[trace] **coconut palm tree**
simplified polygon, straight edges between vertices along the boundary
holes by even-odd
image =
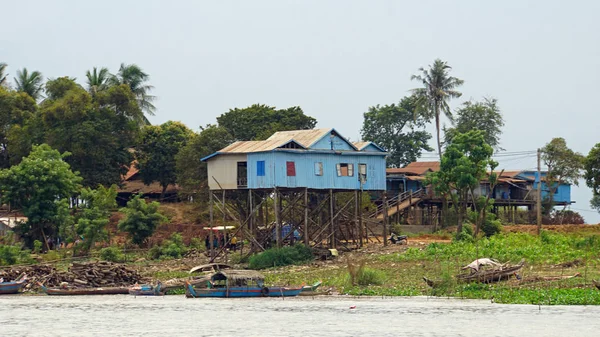
[[[8,84],[6,80],[7,80],[7,78],[8,74],[5,74],[5,72],[7,65],[6,63],[0,63],[0,86],[5,86]]]
[[[30,96],[36,101],[42,97],[43,83],[43,78],[42,74],[38,71],[34,71],[29,73],[27,69],[23,67],[23,70],[17,70],[17,78],[14,78],[16,86],[17,91],[26,93]]]
[[[417,113],[422,113],[427,119],[435,118],[437,137],[437,144],[440,160],[441,162],[442,152],[440,137],[440,115],[442,112],[452,121],[452,114],[448,102],[452,98],[459,98],[462,94],[454,89],[464,84],[463,80],[450,76],[449,72],[451,68],[447,63],[437,58],[428,69],[419,68],[421,74],[411,76],[411,80],[421,81],[424,87],[412,89],[413,94],[417,96]]]
[[[103,67],[98,70],[95,66],[91,72],[88,70],[86,73],[87,80],[88,90],[92,95],[94,95],[99,92],[108,88],[109,82],[112,75],[109,72],[107,68]]]
[[[156,97],[148,94],[154,87],[146,83],[149,79],[149,75],[143,71],[140,67],[135,64],[125,65],[127,64],[122,63],[117,74],[111,77],[110,83],[114,85],[127,84],[137,99],[140,109],[144,112],[153,116],[156,109],[152,103]],[[147,124],[150,124],[148,120],[144,117]]]

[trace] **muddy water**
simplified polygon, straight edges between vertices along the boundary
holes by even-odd
[[[64,297],[0,295],[0,336],[182,336],[366,336],[371,337],[394,336],[564,336],[600,336],[600,307],[588,306],[547,306],[494,304],[487,301],[478,301],[431,298],[347,298],[343,297],[270,299],[187,299],[182,296],[148,297],[134,297],[125,295]]]

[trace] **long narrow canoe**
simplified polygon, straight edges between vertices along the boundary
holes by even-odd
[[[78,295],[100,295],[123,294],[128,294],[128,287],[111,287],[89,288],[48,288],[42,285],[41,286],[42,290],[48,295],[59,295],[63,296]]]
[[[16,280],[8,282],[1,282],[0,285],[0,294],[14,294],[19,293],[26,283],[26,278],[27,280],[26,274],[21,274]]]
[[[523,267],[525,261],[521,261],[518,265],[505,265],[500,268],[496,269],[488,270],[481,270],[477,272],[469,274],[463,274],[457,275],[457,281],[462,282],[474,282],[489,283],[501,281],[506,280],[513,276],[517,276],[517,272]]]
[[[195,288],[190,284],[186,282],[186,298],[201,298],[205,297],[228,298],[253,297],[289,297],[298,296],[302,291],[302,287],[295,287],[291,288],[285,287],[269,287],[247,286],[238,286],[226,288],[200,288],[202,289]]]
[[[128,293],[131,295],[138,296],[161,296],[165,294],[165,292],[162,288],[162,283],[159,281],[156,286],[146,284],[140,285],[136,285],[128,289]]]

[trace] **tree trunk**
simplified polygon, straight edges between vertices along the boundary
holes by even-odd
[[[440,122],[439,111],[437,107],[436,106],[436,111],[435,120],[436,124],[437,144],[438,152],[440,160],[440,164],[441,164],[442,158],[442,154],[440,138]]]
[[[164,200],[164,196],[165,196],[168,185],[163,185],[162,188],[160,199],[162,201]]]

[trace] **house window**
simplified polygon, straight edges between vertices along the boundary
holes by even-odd
[[[286,168],[287,176],[296,176],[295,166],[295,162],[291,161],[287,161],[286,164]]]
[[[337,175],[340,176],[353,176],[353,164],[345,163],[338,163],[336,169],[337,167]]]
[[[359,181],[364,182],[368,181],[367,180],[367,164],[362,163],[360,164],[359,165],[359,172],[358,177]]]
[[[257,176],[265,176],[265,161],[257,161]]]
[[[323,166],[322,162],[315,162],[314,165],[314,171],[316,176],[322,176],[323,174]]]

